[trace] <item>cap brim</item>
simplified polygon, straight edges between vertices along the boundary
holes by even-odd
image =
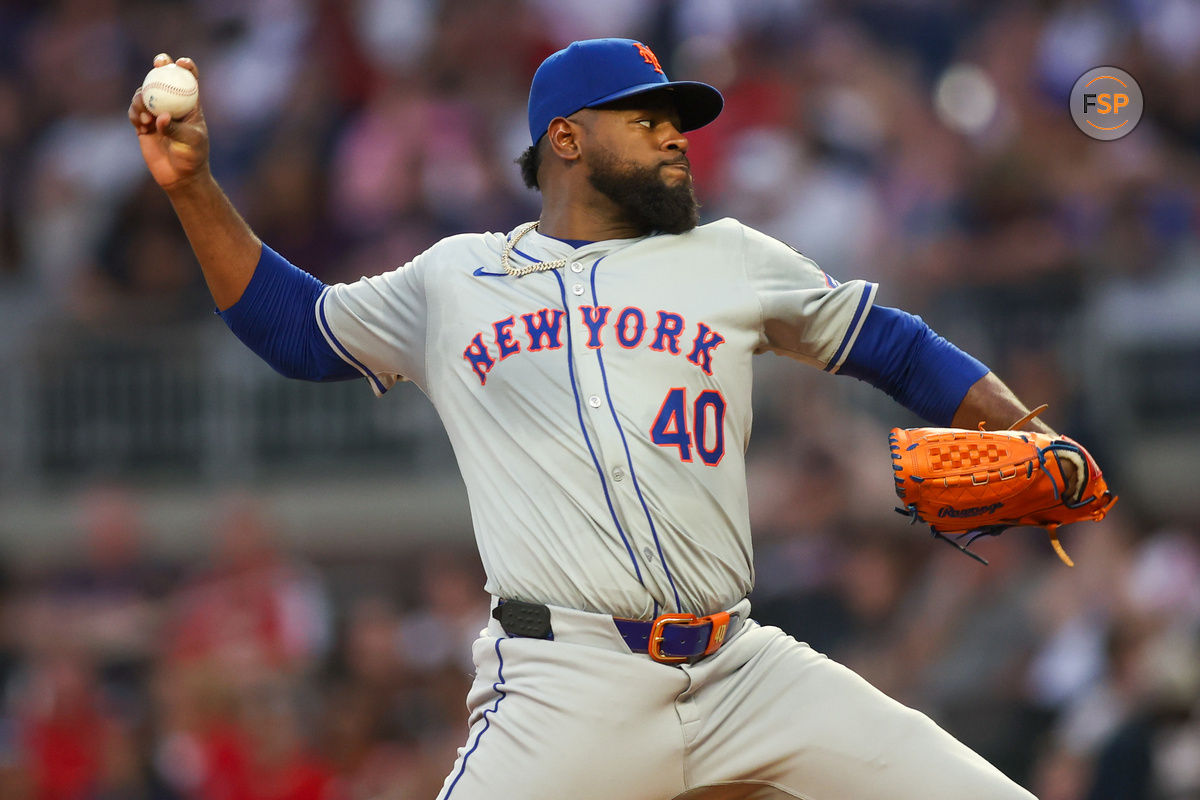
[[[707,84],[691,81],[676,81],[665,83],[649,83],[627,88],[589,103],[586,107],[592,108],[638,95],[660,93],[668,95],[672,100],[680,116],[681,132],[691,131],[707,125],[716,119],[723,109],[723,97],[718,90]]]

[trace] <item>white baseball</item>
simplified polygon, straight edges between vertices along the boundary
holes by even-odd
[[[143,102],[149,112],[156,116],[164,112],[168,113],[175,119],[183,117],[196,106],[198,98],[198,89],[197,80],[191,72],[173,63],[153,68],[146,76],[141,89]]]

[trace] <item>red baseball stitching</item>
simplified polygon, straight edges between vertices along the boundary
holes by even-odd
[[[143,86],[143,90],[155,90],[164,91],[181,96],[188,96],[198,92],[198,86],[185,91],[177,88],[168,84],[156,82],[152,82]]]

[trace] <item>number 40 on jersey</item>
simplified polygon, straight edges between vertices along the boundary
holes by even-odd
[[[669,390],[650,430],[651,441],[659,446],[677,448],[681,461],[692,462],[694,449],[702,463],[709,466],[717,466],[725,452],[724,420],[726,404],[721,394],[714,390],[702,390],[689,406],[686,388],[677,387]]]

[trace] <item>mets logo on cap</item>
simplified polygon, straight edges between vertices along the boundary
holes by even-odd
[[[661,74],[665,74],[658,59],[650,48],[640,42],[633,42],[634,46],[642,57],[648,64],[652,65],[655,71]]]

